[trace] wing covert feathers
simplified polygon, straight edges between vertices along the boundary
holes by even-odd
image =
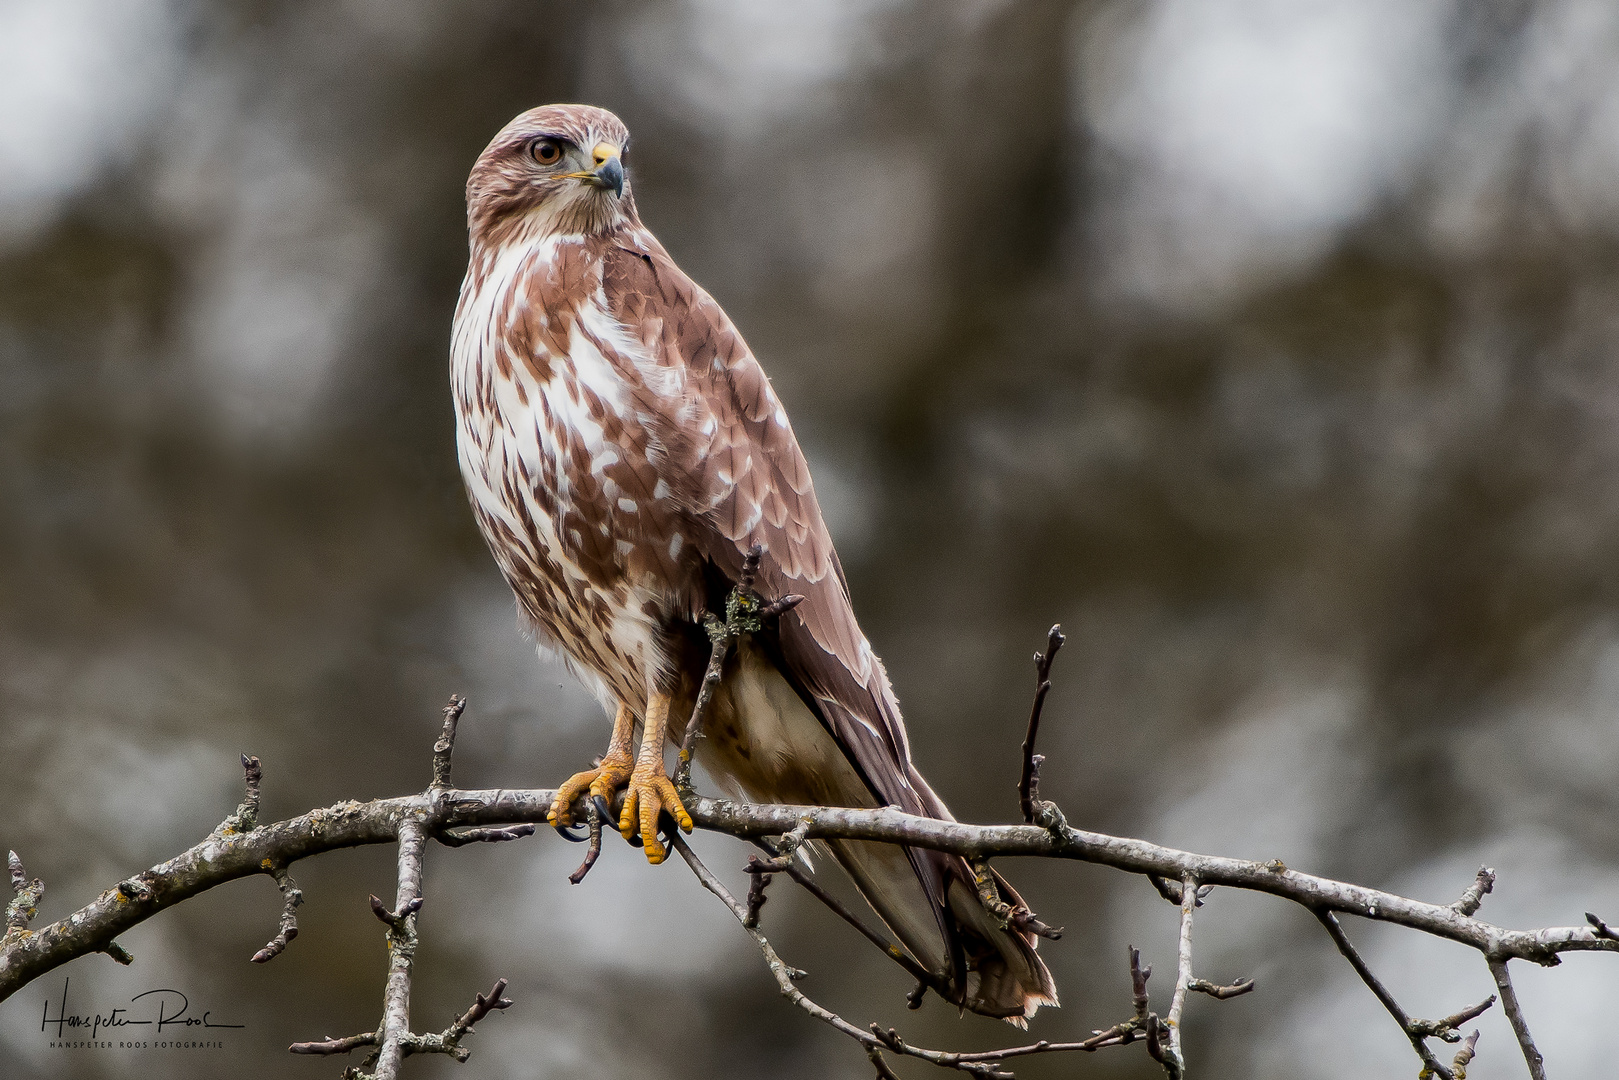
[[[878,802],[917,814],[951,820],[950,812],[914,768],[900,711],[886,672],[857,624],[844,575],[818,505],[808,467],[783,408],[755,357],[718,304],[678,268],[650,232],[636,230],[604,250],[602,283],[608,310],[644,351],[647,382],[682,388],[671,414],[653,419],[661,475],[685,478],[678,494],[692,520],[686,537],[728,580],[736,581],[750,546],[763,548],[758,590],[766,596],[801,594],[805,601],[780,619],[779,642],[785,673],[856,768]],[[950,978],[964,1007],[1019,1022],[1041,1005],[1057,1003],[1051,976],[1034,951],[1036,937],[1000,927],[977,900],[969,867],[958,857],[905,848],[929,910],[925,913],[893,911],[900,897],[917,896],[916,888],[886,887],[873,876],[891,872],[892,860],[859,857],[851,847],[838,858],[891,927],[916,925],[919,915],[941,933]]]

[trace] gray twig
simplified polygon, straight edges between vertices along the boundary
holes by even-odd
[[[1451,905],[1452,909],[1464,916],[1473,916],[1480,907],[1484,896],[1492,891],[1496,878],[1495,871],[1491,868],[1481,866],[1473,883],[1456,902]]]
[[[711,656],[682,739],[673,780],[678,792],[691,791],[690,773],[697,740],[701,735],[703,721],[715,690],[722,679],[725,662],[735,640],[717,619],[710,618]]]
[[[382,1023],[378,1029],[379,1045],[373,1080],[396,1080],[410,1032],[409,1017],[413,961],[417,946],[416,917],[421,906],[423,863],[426,831],[420,818],[406,818],[400,824],[398,834],[398,881],[397,896],[388,933],[389,970],[386,985]],[[382,905],[374,903],[373,911]]]
[[[443,711],[444,720],[440,736],[433,746],[433,773],[432,788],[448,788],[451,784],[452,758],[458,723],[466,704],[465,697],[453,693]]]
[[[490,828],[477,828],[462,830],[448,830],[435,833],[434,838],[445,847],[456,848],[475,843],[493,843],[513,841],[534,834],[535,826],[531,824],[516,825]]]
[[[403,1056],[421,1053],[445,1053],[464,1063],[470,1056],[470,1051],[460,1045],[461,1038],[472,1033],[473,1026],[492,1011],[510,1008],[515,1002],[502,996],[508,981],[500,978],[488,995],[476,994],[473,1006],[441,1033],[422,1035],[407,1034],[402,1040]],[[367,1032],[343,1038],[294,1043],[289,1048],[291,1053],[306,1055],[326,1055],[345,1054],[365,1046],[378,1046],[379,1032]],[[359,1072],[353,1069],[349,1075]]]
[[[1256,982],[1251,978],[1242,978],[1229,985],[1215,984],[1199,978],[1193,978],[1188,984],[1188,990],[1202,993],[1220,1000],[1224,1000],[1249,993],[1256,989]]]
[[[29,924],[35,916],[45,888],[41,878],[28,879],[21,859],[15,851],[8,851],[8,866],[11,885],[14,897],[6,906],[6,932],[1,941],[8,943],[27,935]]]
[[[1466,1068],[1475,1055],[1476,1045],[1480,1035],[1479,1031],[1475,1030],[1465,1040],[1453,1059],[1452,1069],[1455,1080],[1466,1080]]]
[[[303,894],[284,866],[275,866],[270,872],[276,881],[284,899],[283,910],[277,935],[251,957],[251,962],[259,964],[266,963],[278,956],[299,933],[295,912],[297,907],[303,903]]]
[[[924,990],[931,988],[938,992],[943,989],[942,983],[934,974],[917,962],[900,946],[891,942],[872,928],[838,899],[827,892],[791,858],[779,856],[763,838],[755,842],[775,857],[768,862],[755,862],[750,858],[749,868],[752,873],[756,865],[760,871],[783,872],[890,957],[918,981],[918,986],[907,999],[910,1009],[919,1008]]]
[[[1488,960],[1489,968],[1495,980],[1503,1008],[1507,1015],[1519,1044],[1532,1080],[1546,1080],[1543,1059],[1533,1040],[1511,981],[1507,966],[1508,958],[1501,956],[1490,956]]]
[[[1168,1032],[1168,1045],[1165,1055],[1165,1068],[1170,1080],[1180,1080],[1185,1071],[1185,1059],[1181,1033],[1181,1023],[1186,996],[1192,980],[1192,938],[1193,918],[1197,903],[1198,884],[1195,876],[1188,874],[1181,881],[1182,902],[1179,929],[1177,975],[1170,1008],[1166,1021]]]
[[[1020,809],[1026,823],[1033,823],[1038,803],[1039,767],[1044,759],[1034,751],[1045,700],[1051,688],[1049,677],[1055,656],[1065,641],[1059,623],[1049,630],[1045,651],[1035,654],[1036,689],[1022,750],[1022,768],[1018,788]]]
[[[1364,982],[1396,1021],[1418,1055],[1429,1074],[1447,1080],[1453,1080],[1450,1070],[1438,1061],[1429,1049],[1422,1034],[1418,1030],[1410,1017],[1370,969],[1348,938],[1335,914],[1318,908],[1314,913],[1328,931],[1338,948]]]
[[[1455,1043],[1461,1041],[1461,1035],[1458,1029],[1464,1024],[1480,1016],[1497,1001],[1496,995],[1492,995],[1478,1004],[1462,1010],[1452,1015],[1436,1021],[1413,1018],[1409,1021],[1409,1031],[1422,1036],[1439,1038],[1446,1042]]]
[[[262,770],[259,758],[242,753],[240,758],[244,773],[245,790],[243,799],[234,812],[217,827],[216,832],[222,835],[250,832],[256,827],[260,803],[260,788],[262,777]]]
[[[751,929],[759,925],[760,913],[767,899],[766,890],[773,876],[762,862],[750,854],[747,869],[751,877],[746,903],[746,910],[743,922],[744,927]]]
[[[782,995],[806,1012],[856,1041],[865,1049],[875,1065],[884,1051],[917,1058],[942,1067],[956,1069],[987,1080],[1014,1080],[1013,1075],[997,1068],[996,1063],[1011,1057],[1040,1053],[1082,1049],[1084,1044],[1056,1044],[1045,1042],[1005,1050],[976,1053],[955,1053],[915,1047],[903,1040],[894,1029],[882,1029],[873,1024],[869,1030],[862,1030],[807,997],[794,983],[808,974],[786,964],[757,925],[748,926],[748,910],[701,861],[682,836],[673,835],[670,841],[702,885],[726,905],[759,947]]]

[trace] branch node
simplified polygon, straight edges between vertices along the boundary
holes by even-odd
[[[124,899],[134,901],[148,901],[154,896],[151,889],[139,876],[119,882],[116,887],[118,892]]]
[[[1407,1035],[1423,1037],[1436,1037],[1448,1043],[1458,1043],[1462,1037],[1458,1029],[1463,1025],[1481,1015],[1496,1003],[1497,995],[1490,995],[1486,1000],[1437,1021],[1413,1018],[1408,1022]]]
[[[1181,883],[1156,874],[1146,874],[1149,881],[1164,899],[1177,907],[1182,903]],[[1204,906],[1204,902],[1216,886],[1210,885],[1200,885],[1195,892],[1196,906]]]
[[[1481,866],[1478,871],[1474,882],[1455,903],[1449,906],[1460,915],[1467,917],[1474,915],[1481,906],[1484,896],[1492,891],[1496,878],[1495,872],[1492,868]]]
[[[409,899],[399,911],[389,910],[380,898],[372,894],[369,898],[371,909],[378,919],[391,929],[397,931],[402,928],[406,919],[420,911],[425,899],[419,895]]]
[[[767,899],[766,890],[773,876],[764,868],[764,864],[755,857],[750,855],[747,868],[751,880],[746,902],[746,912],[743,921],[744,928],[753,929],[759,925],[760,912]]]
[[[1603,920],[1593,913],[1587,912],[1584,916],[1593,929],[1597,937],[1609,940],[1619,941],[1619,933]]]

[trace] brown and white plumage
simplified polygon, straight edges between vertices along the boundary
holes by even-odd
[[[948,819],[949,812],[911,763],[905,727],[888,678],[854,618],[848,589],[791,425],[763,370],[719,305],[682,272],[639,219],[619,159],[630,136],[616,116],[591,106],[563,105],[530,110],[506,126],[479,158],[467,185],[471,257],[454,323],[452,369],[461,467],[480,527],[536,635],[559,650],[621,720],[615,726],[616,773],[575,777],[611,789],[625,779],[630,719],[682,731],[708,651],[699,615],[720,607],[752,545],[764,551],[758,587],[767,597],[801,593],[806,600],[740,650],[717,694],[697,760],[714,775],[755,800],[833,805],[896,805],[910,812]],[[949,985],[951,998],[974,1011],[1020,1019],[1057,996],[1031,935],[1001,928],[976,899],[970,870],[960,858],[878,844],[839,842],[831,852],[905,946]],[[632,787],[662,777],[663,732],[648,733]]]

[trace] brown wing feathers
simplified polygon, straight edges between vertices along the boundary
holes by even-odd
[[[807,599],[781,619],[778,638],[782,671],[841,746],[878,801],[916,814],[949,819],[950,813],[911,764],[907,736],[887,675],[857,625],[843,574],[816,500],[807,464],[764,372],[718,304],[681,272],[650,234],[639,232],[632,247],[617,245],[604,252],[604,281],[609,309],[653,352],[658,363],[682,365],[688,385],[679,417],[668,417],[669,425],[695,435],[680,449],[691,456],[671,472],[700,478],[688,497],[691,512],[709,525],[689,530],[693,544],[729,581],[738,579],[746,551],[756,543],[763,548],[759,588],[768,595],[801,594]],[[958,924],[947,911],[952,877],[971,887],[971,873],[960,859],[918,849],[905,850],[933,906],[959,988],[965,985],[965,963]]]

